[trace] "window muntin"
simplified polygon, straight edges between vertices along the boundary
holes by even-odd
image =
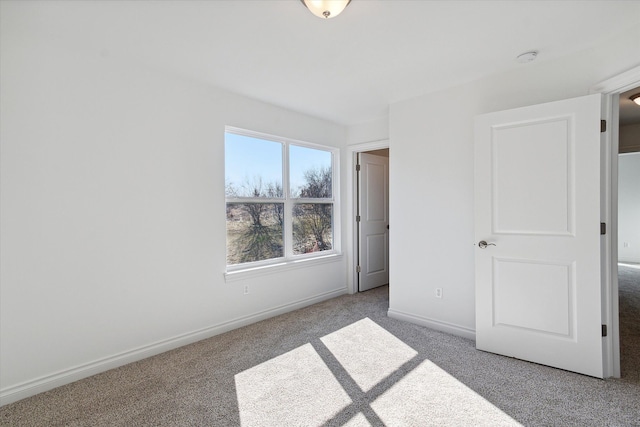
[[[227,127],[225,134],[225,185],[227,216],[227,270],[282,262],[299,257],[312,257],[335,252],[334,235],[336,231],[335,223],[334,172],[338,150]]]

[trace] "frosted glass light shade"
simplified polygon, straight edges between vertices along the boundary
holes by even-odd
[[[640,105],[640,93],[639,93],[630,97],[631,100],[637,104]]]
[[[304,5],[315,15],[321,18],[332,18],[340,14],[347,6],[351,0],[301,0]]]

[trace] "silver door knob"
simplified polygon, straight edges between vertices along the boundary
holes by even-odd
[[[484,249],[488,247],[489,246],[496,246],[496,244],[492,243],[487,243],[486,241],[482,240],[478,243],[478,246],[482,249]]]

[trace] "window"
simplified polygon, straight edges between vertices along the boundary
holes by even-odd
[[[334,252],[336,199],[334,192],[337,149],[227,127],[225,134],[225,176],[227,251],[227,265],[229,269],[283,262],[294,259],[328,254]]]

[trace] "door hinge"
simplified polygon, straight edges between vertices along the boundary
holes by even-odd
[[[361,169],[361,166],[362,165],[358,164],[356,166],[356,170],[358,173]]]
[[[356,268],[356,272],[359,273],[361,272],[361,268],[360,265],[357,265]]]
[[[361,221],[361,217],[362,216],[358,215],[356,217],[356,222],[360,222]]]
[[[602,325],[602,337],[607,337],[607,325]]]
[[[606,132],[607,128],[607,124],[606,120],[601,120],[600,130],[602,134],[602,132]]]
[[[600,233],[601,235],[605,235],[606,233],[606,223],[601,223],[600,226]]]

